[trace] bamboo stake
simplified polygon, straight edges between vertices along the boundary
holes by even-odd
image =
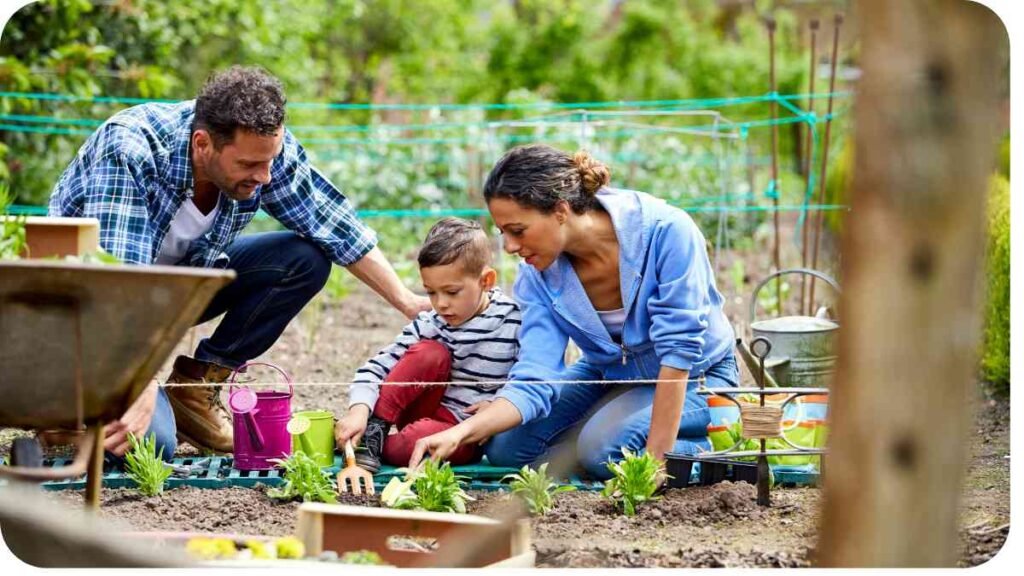
[[[829,93],[825,131],[822,147],[822,161],[820,173],[819,206],[823,205],[826,191],[827,169],[828,156],[834,99],[835,85],[838,57],[839,35],[843,19],[842,14],[836,14],[834,20],[834,29]],[[817,271],[820,241],[823,225],[823,211],[818,207],[816,219],[813,256],[811,268]],[[815,297],[815,279],[812,275],[810,282],[808,309],[813,314]]]
[[[779,216],[778,212],[780,188],[778,184],[778,124],[772,123],[772,144],[771,148],[772,166],[772,188],[774,192],[773,203],[774,242],[773,253],[774,271],[781,271],[780,257]],[[777,120],[777,109],[775,69],[775,37],[776,23],[774,19],[768,17],[766,24],[769,36],[770,76],[770,92],[773,97],[771,101],[771,116],[773,121]],[[783,305],[781,294],[781,281],[776,280],[776,299],[779,315],[782,315]]]
[[[816,19],[812,19],[809,25],[811,33],[811,47],[809,69],[809,96],[807,106],[807,112],[813,114],[814,108],[814,97],[816,69],[816,56],[817,34],[820,22]],[[811,127],[808,125],[806,137],[804,171],[808,190],[812,186],[811,164],[812,151],[814,146]],[[804,212],[804,220],[802,230],[802,247],[801,268],[807,268],[809,234],[810,216],[809,212]],[[801,275],[801,291],[800,308],[801,314],[809,314],[807,302],[807,275]],[[805,196],[804,205],[809,204],[810,199]]]

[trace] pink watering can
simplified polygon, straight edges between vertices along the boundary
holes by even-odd
[[[291,378],[280,368],[272,364],[264,363],[248,363],[235,370],[229,379],[230,389],[228,404],[231,410],[233,421],[234,467],[239,470],[269,470],[276,466],[272,459],[287,458],[292,452],[292,439],[287,429],[287,424],[291,413],[290,403],[293,393]],[[256,392],[249,388],[235,386],[235,379],[239,371],[250,366],[266,366],[279,372],[284,378],[289,387],[289,392],[271,391]]]

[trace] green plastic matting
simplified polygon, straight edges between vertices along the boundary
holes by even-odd
[[[232,457],[178,457],[171,462],[176,467],[191,466],[197,463],[203,464],[187,476],[173,475],[166,481],[166,487],[191,486],[201,488],[252,487],[258,484],[275,487],[283,482],[282,471],[277,469],[256,471],[245,471],[234,469]],[[456,474],[465,477],[467,489],[492,491],[507,489],[507,484],[500,481],[504,476],[518,472],[516,468],[491,466],[485,461],[479,464],[453,467]],[[820,475],[812,465],[800,467],[773,467],[776,484],[782,486],[813,486],[818,484]],[[104,471],[103,486],[110,488],[131,488],[135,485],[125,472],[112,468]],[[78,478],[43,482],[42,487],[47,490],[85,489],[85,476]],[[560,483],[573,486],[578,490],[603,490],[603,483],[574,474]],[[401,474],[398,468],[384,465],[374,477],[375,487],[380,491],[391,478]],[[68,465],[70,459],[56,458],[46,460],[43,465],[53,467]],[[334,477],[343,465],[342,457],[336,454],[334,465],[326,469]],[[699,467],[694,465],[689,484],[699,484]]]
[[[250,487],[257,485],[278,486],[283,482],[283,472],[277,469],[254,471],[244,471],[233,468],[233,459],[229,457],[188,457],[175,459],[171,462],[175,467],[192,466],[198,463],[203,464],[187,476],[173,475],[167,479],[165,487],[192,486],[201,488]],[[453,467],[455,474],[466,477],[466,488],[470,490],[500,490],[508,486],[500,481],[505,475],[515,473],[520,469],[491,466],[485,461],[479,464]],[[134,483],[124,471],[112,468],[104,470],[103,487],[113,488],[133,487]],[[85,476],[77,478],[42,483],[43,488],[48,490],[85,489]],[[579,490],[599,490],[603,488],[603,482],[590,480],[573,475],[561,483],[574,486]],[[391,478],[401,474],[396,467],[384,466],[374,477],[375,487],[380,491]],[[343,458],[336,454],[334,465],[325,469],[334,477],[343,466]],[[44,465],[54,467],[67,465],[70,459],[56,458],[45,460]]]

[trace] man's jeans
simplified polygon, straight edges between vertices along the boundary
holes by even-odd
[[[485,447],[488,460],[492,465],[517,467],[541,461],[562,451],[568,451],[591,476],[600,479],[611,478],[606,462],[622,460],[622,447],[636,453],[645,449],[650,426],[655,384],[625,385],[565,384],[548,416],[535,420],[494,436]],[[695,394],[700,382],[691,379],[688,385],[676,443],[672,452],[692,454],[701,449],[710,450],[706,429],[710,419],[706,398]],[[739,374],[732,352],[711,367],[704,373],[707,388],[734,387],[739,386]]]
[[[310,241],[290,232],[273,232],[239,236],[226,250],[230,260],[230,268],[236,272],[236,279],[217,293],[196,324],[202,323],[225,314],[213,334],[199,343],[194,355],[195,359],[235,368],[264,353],[273,345],[292,319],[324,286],[330,274],[331,263],[322,250]],[[172,459],[177,444],[174,417],[165,390],[161,388],[158,395],[152,421],[146,434],[155,433],[157,452],[162,446],[164,460]]]

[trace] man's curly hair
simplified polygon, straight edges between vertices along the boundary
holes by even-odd
[[[236,130],[240,128],[264,136],[272,135],[284,124],[286,98],[280,81],[260,67],[248,67],[234,66],[227,70],[211,75],[196,98],[193,131],[203,129],[211,133],[216,149],[233,142]]]

